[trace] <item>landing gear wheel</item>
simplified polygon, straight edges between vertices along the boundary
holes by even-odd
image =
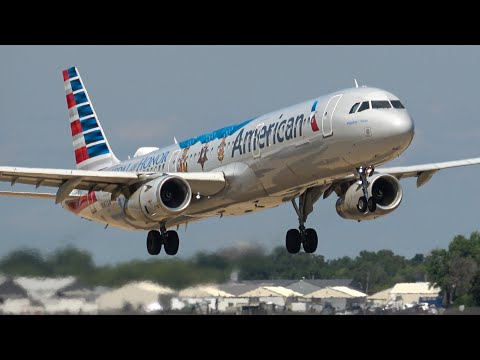
[[[368,211],[371,213],[375,212],[376,208],[377,208],[377,204],[374,198],[372,197],[371,196],[368,200]]]
[[[303,244],[304,251],[307,253],[313,253],[316,251],[318,243],[318,237],[316,232],[314,229],[308,228],[310,229],[306,229],[304,234],[305,236]]]
[[[178,251],[179,247],[179,239],[178,235],[176,231],[167,231],[166,233],[166,237],[164,247],[166,254],[171,255],[176,255]]]
[[[147,250],[150,255],[157,255],[160,253],[162,244],[161,241],[161,235],[159,231],[153,230],[148,233],[147,238],[147,243],[146,241],[147,246]]]
[[[368,206],[366,197],[365,196],[361,196],[363,197],[360,197],[357,204],[357,209],[360,211],[358,212],[365,213],[367,210],[367,206]]]
[[[287,232],[286,239],[286,247],[288,252],[292,254],[295,254],[299,252],[301,247],[301,236],[299,230],[295,229],[291,229]]]

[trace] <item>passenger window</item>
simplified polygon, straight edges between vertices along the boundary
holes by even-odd
[[[401,102],[399,101],[401,100],[391,100],[391,103],[394,108],[399,109],[403,109],[405,108]]]
[[[349,113],[350,114],[355,113],[360,104],[361,103],[357,103],[353,105]]]
[[[371,104],[372,102],[372,108],[375,109],[386,109],[391,108],[390,102],[388,100],[380,101],[373,101],[372,99]]]
[[[369,101],[364,101],[366,102],[363,102],[358,110],[358,112],[360,112],[366,110],[370,108],[370,104]]]

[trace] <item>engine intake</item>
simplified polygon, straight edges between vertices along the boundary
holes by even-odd
[[[403,198],[403,191],[397,178],[388,174],[375,174],[370,178],[368,178],[369,183],[368,190],[368,196],[374,198],[377,204],[375,212],[371,213],[369,212],[365,214],[360,212],[357,207],[359,198],[363,196],[362,186],[357,183],[352,184],[343,196],[338,199],[336,205],[336,210],[339,215],[345,219],[358,220],[369,220],[384,216],[392,212],[398,208]]]
[[[147,221],[153,221],[157,222],[174,215],[178,215],[184,212],[190,203],[192,194],[190,186],[185,180],[180,177],[172,175],[168,175],[157,178],[143,185],[133,193],[126,203],[125,208],[127,215],[136,220]]]

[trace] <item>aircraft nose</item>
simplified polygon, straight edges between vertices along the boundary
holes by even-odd
[[[407,147],[413,139],[414,133],[414,124],[413,119],[405,112],[401,114],[397,114],[392,120],[392,126],[395,137],[399,137],[403,143],[407,143]]]

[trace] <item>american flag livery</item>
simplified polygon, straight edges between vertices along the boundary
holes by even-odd
[[[318,104],[318,100],[314,102],[314,103],[312,106],[310,118],[310,121],[311,127],[314,132],[319,131],[319,128],[317,123],[316,114],[317,113],[316,108]]]
[[[69,210],[77,214],[79,213],[90,205],[94,204],[97,200],[95,192],[89,192],[89,193],[82,195],[78,200],[67,202],[66,204]]]
[[[63,76],[72,137],[77,168],[84,170],[99,170],[120,163],[112,152],[89,97],[77,68],[73,67],[63,71]]]

